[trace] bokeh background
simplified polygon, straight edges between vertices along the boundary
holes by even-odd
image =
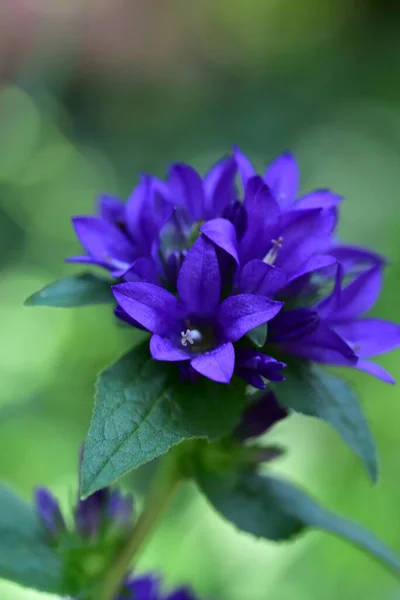
[[[143,170],[162,176],[171,161],[189,161],[201,169],[237,143],[260,165],[287,147],[296,153],[301,166],[303,190],[328,186],[344,196],[340,233],[343,239],[371,246],[392,260],[375,313],[399,321],[400,265],[400,14],[396,4],[384,1],[312,0],[67,0],[0,0],[0,440],[0,478],[28,499],[37,483],[49,485],[68,507],[77,491],[77,451],[90,423],[95,375],[132,344],[132,332],[115,326],[108,308],[62,309],[22,308],[24,298],[47,282],[78,269],[63,260],[79,250],[70,225],[70,215],[91,213],[96,195],[105,190],[126,197]],[[400,598],[399,583],[366,556],[342,542],[318,533],[309,533],[294,543],[274,545],[240,534],[214,514],[193,489],[182,490],[138,564],[139,570],[157,569],[168,584],[190,582],[202,597],[218,600],[395,600]],[[400,391],[367,376],[345,373],[359,393],[378,444],[381,460],[381,478],[376,487],[371,487],[358,461],[327,426],[299,416],[279,425],[271,436],[288,447],[288,455],[273,468],[302,485],[328,506],[363,523],[400,552]],[[0,598],[7,600],[38,600],[46,596],[0,581]],[[136,488],[139,503],[149,474],[145,471],[124,482]],[[382,364],[400,379],[399,353],[382,358]]]

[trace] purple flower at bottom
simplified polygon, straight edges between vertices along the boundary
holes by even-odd
[[[179,272],[177,283],[178,298],[161,287],[147,283],[124,283],[113,287],[113,293],[119,305],[125,312],[153,334],[150,343],[150,352],[155,360],[179,362],[188,360],[195,371],[216,382],[227,383],[231,380],[235,365],[235,353],[233,344],[252,329],[267,322],[280,311],[282,304],[260,295],[240,294],[228,297],[221,301],[221,277],[216,250],[213,244],[202,235],[197,240],[188,253]]]
[[[253,401],[242,414],[241,421],[235,432],[235,437],[242,441],[262,435],[278,422],[288,416],[288,411],[280,405],[275,395],[272,391],[267,391]]]
[[[196,600],[197,597],[193,593],[188,587],[181,587],[165,595],[161,591],[160,578],[151,574],[128,578],[124,585],[123,590],[116,600]]]
[[[50,491],[45,488],[40,487],[35,490],[35,503],[38,515],[40,519],[50,536],[55,539],[60,535],[66,531],[66,525],[59,506],[57,499],[52,495]]]

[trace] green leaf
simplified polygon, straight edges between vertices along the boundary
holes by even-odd
[[[165,453],[173,446],[185,440],[195,438],[217,439],[230,433],[237,424],[246,401],[244,383],[238,380],[228,385],[218,384],[202,377],[194,382],[182,382],[177,365],[152,360],[150,356],[147,341],[135,348],[102,373],[98,378],[95,408],[85,447],[82,469],[82,493],[84,497],[109,484],[128,472]]]
[[[256,473],[207,472],[197,465],[197,478],[202,490],[216,510],[241,530],[272,541],[280,541],[289,540],[307,528],[316,528],[344,539],[372,556],[400,577],[400,557],[373,534],[361,526],[337,515],[322,507],[304,492],[287,482],[275,478],[263,476]]]
[[[60,557],[50,545],[33,509],[10,490],[1,485],[0,490],[0,577],[14,582],[22,586],[33,588],[44,592],[61,594],[63,590],[63,565]]]
[[[376,482],[378,474],[378,461],[376,448],[370,429],[356,397],[350,386],[342,379],[316,366],[302,361],[287,365],[285,372],[286,380],[272,386],[281,404],[297,412],[324,420],[334,427],[347,444],[362,461],[372,481]]]
[[[92,273],[83,273],[76,275],[68,276],[49,284],[29,297],[24,304],[28,306],[74,307],[90,305],[111,303],[115,302],[111,288],[113,281],[109,279],[102,278]]]
[[[260,348],[264,346],[267,338],[268,329],[268,325],[269,324],[265,323],[251,330],[247,333],[247,337],[253,342],[253,344]]]

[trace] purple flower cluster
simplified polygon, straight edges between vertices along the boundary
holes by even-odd
[[[74,533],[84,540],[92,540],[106,535],[110,532],[119,533],[125,536],[132,526],[133,512],[133,499],[129,496],[124,496],[118,489],[102,488],[84,500],[79,499],[74,511]],[[39,487],[35,493],[35,505],[40,519],[51,538],[56,542],[69,532],[66,522],[62,514],[58,501],[47,488]]]
[[[276,357],[293,355],[316,362],[356,367],[389,382],[394,382],[387,372],[368,358],[398,347],[400,340],[400,327],[388,321],[363,316],[374,305],[380,291],[385,260],[370,250],[339,243],[335,236],[341,197],[326,189],[320,189],[299,197],[299,169],[291,153],[283,153],[270,164],[263,176],[257,174],[248,158],[235,147],[233,154],[215,164],[203,178],[188,164],[173,164],[165,181],[145,174],[126,203],[109,196],[101,196],[99,203],[99,216],[74,217],[75,232],[87,254],[69,259],[106,268],[119,281],[112,289],[117,302],[116,315],[134,326],[151,332],[150,353],[155,360],[177,362],[185,376],[192,378],[200,375],[227,384],[235,373],[254,387],[265,388],[265,381],[282,381],[285,364]],[[254,331],[259,334],[255,345]]]

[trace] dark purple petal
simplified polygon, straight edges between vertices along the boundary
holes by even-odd
[[[52,495],[50,491],[45,488],[36,488],[35,493],[35,503],[37,512],[40,519],[44,526],[52,537],[56,537],[66,530],[66,525],[59,506],[57,499]]]
[[[214,245],[202,235],[196,241],[188,252],[179,273],[177,285],[180,300],[184,302],[188,313],[199,316],[212,314],[217,307],[220,299],[221,289],[221,280],[216,251]]]
[[[300,272],[304,265],[310,258],[314,254],[320,253],[325,251],[330,242],[330,237],[336,222],[336,216],[335,209],[315,209],[304,211],[297,211],[288,215],[287,223],[283,228],[281,234],[283,238],[283,242],[279,250],[275,264],[276,266],[281,268],[291,275]]]
[[[73,223],[76,234],[83,247],[96,260],[118,269],[127,269],[136,257],[136,253],[134,245],[122,231],[116,226],[103,219],[96,217],[73,217]]]
[[[244,412],[242,416],[241,421],[235,432],[236,437],[243,441],[247,439],[260,436],[270,429],[275,424],[288,416],[288,412],[285,408],[281,407],[274,393],[269,391],[256,399]]]
[[[334,331],[327,325],[321,321],[316,329],[306,336],[297,341],[292,341],[280,343],[279,347],[286,352],[302,358],[322,363],[354,366],[357,362],[357,357],[350,346]]]
[[[391,351],[400,346],[400,326],[395,323],[381,319],[369,318],[364,318],[346,323],[334,325],[335,331],[353,346],[356,354],[362,358],[379,355]]]
[[[125,209],[125,217],[127,228],[137,247],[137,253],[142,255],[150,253],[154,244],[158,243],[161,228],[168,220],[172,215],[174,209],[173,205],[169,202],[158,192],[154,180],[151,176],[145,175],[129,197]]]
[[[339,204],[343,199],[342,197],[328,190],[322,189],[320,190],[316,190],[303,196],[297,200],[294,206],[295,210],[299,210],[321,208],[330,208],[335,206]]]
[[[235,367],[235,374],[243,380],[249,385],[257,389],[262,390],[266,388],[266,384],[262,377],[254,371],[239,367]]]
[[[177,251],[174,251],[168,256],[166,265],[165,270],[168,284],[172,289],[176,289],[178,275],[182,265],[187,252],[186,250],[181,250]]]
[[[257,294],[271,297],[285,285],[286,281],[286,274],[281,270],[259,259],[253,259],[246,264],[241,272],[239,279],[238,286],[241,293]]]
[[[240,259],[243,264],[254,258],[264,258],[269,248],[277,226],[277,220],[280,213],[279,207],[270,190],[260,177],[256,176],[251,178],[246,185],[244,204],[247,215],[247,229],[240,243]]]
[[[190,363],[193,369],[202,375],[214,381],[222,383],[229,383],[233,375],[235,360],[234,348],[232,344],[228,342],[212,350],[203,353],[193,358]]]
[[[339,304],[329,317],[333,321],[344,321],[348,319],[352,319],[361,315],[368,311],[375,303],[379,296],[382,285],[382,270],[381,266],[376,266],[366,271],[359,275],[349,284],[341,290]]]
[[[170,329],[175,323],[178,311],[178,303],[175,297],[171,293],[156,285],[143,282],[137,282],[135,283],[125,283],[113,286],[112,291],[118,303],[129,316],[153,333],[158,333],[161,335]]]
[[[229,220],[221,218],[217,218],[206,222],[199,228],[203,235],[217,246],[226,252],[239,264],[238,251],[238,247],[236,233],[234,226]]]
[[[239,294],[239,295],[228,297],[221,303],[219,314],[219,321],[224,339],[232,342],[236,341],[242,337],[249,331],[262,324],[267,322],[271,319],[281,310],[283,303],[274,301],[266,297],[249,294]]]
[[[188,165],[184,164],[175,164],[170,169],[168,177],[169,186],[176,205],[185,207],[192,221],[196,222],[204,218],[205,204],[204,192],[202,179],[195,169]]]
[[[331,293],[327,297],[323,299],[314,306],[315,310],[317,310],[321,318],[322,318],[328,321],[333,317],[340,307],[341,297],[342,290],[341,289],[344,273],[341,263],[337,263],[334,286]]]
[[[337,259],[342,265],[345,273],[349,273],[355,269],[363,268],[378,265],[382,266],[387,263],[386,259],[380,255],[368,249],[356,246],[337,244],[329,248],[329,253]]]
[[[147,330],[139,323],[134,319],[127,314],[120,306],[116,306],[114,310],[114,313],[117,318],[117,319],[143,331]]]
[[[152,357],[156,360],[172,362],[188,360],[192,357],[190,355],[180,344],[179,331],[176,342],[176,343],[169,338],[165,338],[155,334],[152,337],[150,341],[150,350]]]
[[[274,196],[282,208],[288,208],[294,201],[297,195],[299,184],[299,171],[297,163],[293,155],[289,152],[285,152],[276,158],[268,167],[265,174],[264,179],[271,190]]]
[[[288,280],[288,284],[292,283],[295,280],[305,275],[319,271],[323,271],[327,270],[330,274],[330,268],[335,268],[337,264],[336,258],[330,255],[326,254],[317,254],[310,257],[301,267],[300,271],[292,274]]]
[[[237,146],[234,146],[233,151],[233,156],[235,160],[240,176],[242,183],[244,191],[245,190],[249,179],[256,175],[255,169],[250,161],[240,150]]]
[[[320,321],[320,318],[317,312],[306,308],[292,309],[294,310],[281,311],[270,323],[270,330],[271,339],[275,342],[280,342],[299,339],[311,333],[318,325]]]
[[[376,363],[366,360],[360,359],[354,367],[360,370],[366,372],[375,377],[385,382],[394,385],[396,381],[382,366]]]
[[[160,582],[159,578],[153,575],[144,575],[129,579],[126,583],[125,583],[122,595],[117,600],[160,600]]]
[[[246,371],[255,373],[271,381],[281,381],[285,378],[280,371],[286,366],[285,363],[278,361],[271,357],[255,350],[239,349],[236,352],[236,362],[235,362],[237,369],[246,370]],[[266,386],[262,386],[262,389]]]
[[[125,215],[125,204],[121,200],[116,197],[106,194],[102,194],[98,199],[97,203],[98,205],[98,212],[101,218],[114,224],[119,223],[123,224]]]
[[[247,213],[243,203],[239,201],[235,201],[230,206],[229,205],[222,216],[230,221],[231,221],[235,228],[237,240],[240,241],[243,237],[247,228]]]
[[[188,587],[182,587],[172,592],[165,597],[165,600],[196,600],[197,598]]]
[[[84,500],[79,500],[75,510],[75,522],[77,530],[82,536],[90,538],[94,537],[100,533],[103,524],[109,496],[109,488],[103,488],[88,497]]]
[[[135,260],[132,266],[122,276],[125,281],[130,282],[135,282],[142,281],[159,285],[160,283],[159,270],[157,265],[155,261],[150,257],[142,257]]]
[[[237,170],[236,161],[231,157],[220,163],[220,170],[218,176],[214,178],[214,189],[212,189],[210,184],[208,181],[208,191],[209,195],[206,199],[206,218],[211,218],[221,216],[229,205],[235,200],[234,186],[234,182]]]

